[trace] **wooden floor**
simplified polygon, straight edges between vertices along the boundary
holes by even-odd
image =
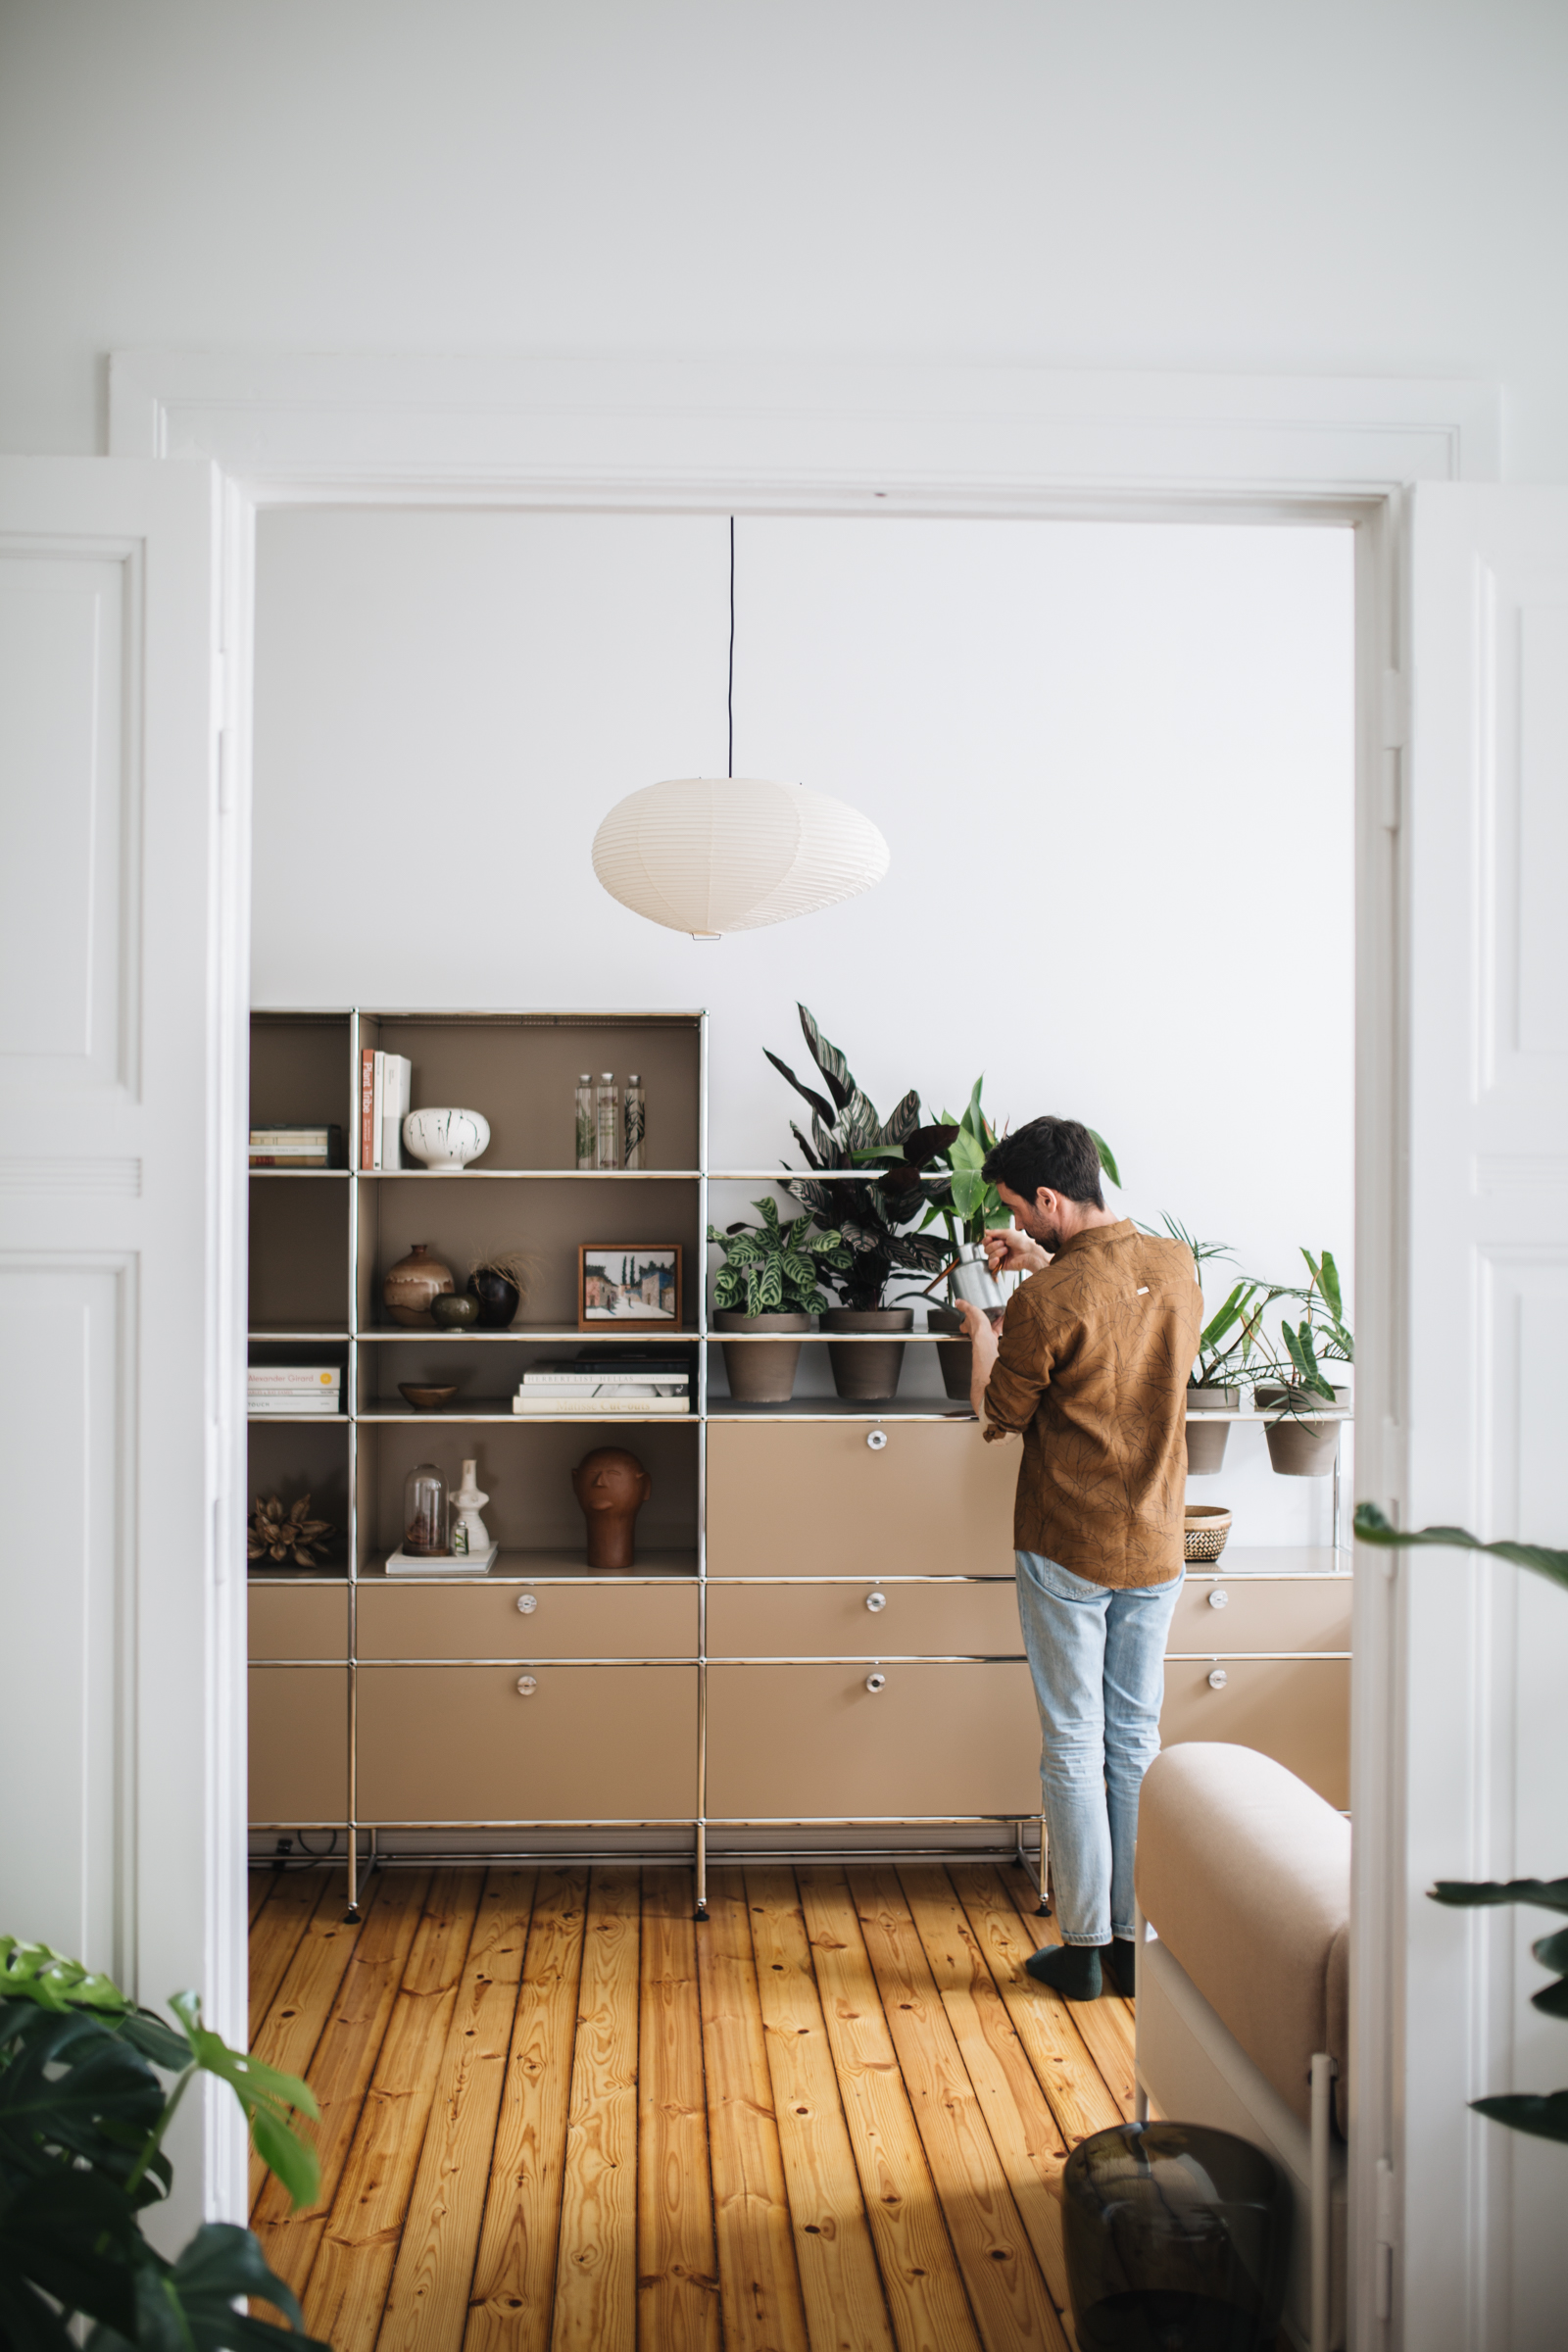
[[[344,2352],[971,2352],[1070,2345],[1056,2178],[1074,2143],[1132,2112],[1133,2014],[1118,1996],[1071,2008],[1022,1976],[1022,1960],[1054,1933],[1021,1870],[929,1866],[720,1870],[710,1876],[710,1921],[695,1925],[690,1875],[672,1870],[388,1871],[370,1880],[360,1925],[345,1926],[342,1874],[258,1873],[251,1884],[252,2039],[258,2054],[309,2079],[320,2104],[320,2202],[296,2214],[265,2175],[253,2180],[254,2221],[273,2267],[300,2293],[310,2333]]]

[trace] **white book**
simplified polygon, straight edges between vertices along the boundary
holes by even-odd
[[[384,1111],[385,1065],[387,1057],[383,1052],[375,1051],[373,1062],[372,1097],[372,1169],[380,1169],[383,1164],[382,1126]]]
[[[404,1552],[401,1546],[390,1554],[386,1563],[386,1574],[416,1576],[446,1575],[462,1576],[486,1573],[498,1554],[499,1547],[494,1542],[482,1552],[417,1557]]]
[[[412,1106],[412,1062],[408,1056],[388,1054],[384,1055],[384,1082],[380,1128],[382,1156],[379,1164],[389,1170],[403,1166],[402,1126],[404,1117]]]
[[[683,1368],[649,1370],[632,1365],[623,1369],[610,1366],[588,1370],[542,1368],[525,1371],[519,1383],[519,1388],[556,1390],[576,1389],[591,1391],[612,1381],[623,1386],[686,1385],[692,1376]]]
[[[300,1415],[331,1416],[339,1413],[340,1401],[336,1394],[314,1393],[298,1396],[271,1392],[264,1394],[252,1394],[247,1403],[251,1415],[274,1414],[287,1416]]]
[[[582,1414],[586,1415],[686,1414],[689,1401],[686,1396],[556,1396],[531,1391],[517,1394],[513,1400],[514,1414],[538,1416]]]
[[[516,1392],[523,1398],[545,1397],[572,1397],[620,1396],[624,1397],[676,1396],[685,1397],[689,1393],[689,1382],[683,1378],[677,1380],[652,1381],[628,1381],[607,1379],[588,1384],[573,1383],[557,1385],[547,1382],[526,1381]]]
[[[335,1389],[340,1386],[342,1376],[340,1367],[287,1366],[247,1366],[247,1378],[250,1389]]]

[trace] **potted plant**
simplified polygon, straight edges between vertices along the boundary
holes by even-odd
[[[1341,1288],[1335,1259],[1327,1250],[1318,1260],[1302,1248],[1310,1279],[1305,1289],[1281,1290],[1275,1296],[1301,1300],[1303,1310],[1298,1325],[1282,1321],[1280,1329],[1287,1355],[1270,1366],[1283,1378],[1256,1385],[1254,1401],[1272,1416],[1265,1431],[1272,1467],[1278,1475],[1324,1476],[1331,1471],[1339,1445],[1340,1419],[1323,1417],[1321,1405],[1342,1406],[1348,1401],[1349,1390],[1331,1383],[1325,1365],[1353,1362],[1353,1339],[1344,1320]]]
[[[751,1402],[781,1402],[791,1397],[803,1341],[785,1338],[772,1345],[756,1344],[761,1334],[808,1332],[812,1314],[826,1309],[830,1301],[818,1286],[824,1267],[848,1268],[851,1254],[838,1230],[813,1231],[809,1214],[782,1223],[777,1203],[770,1197],[754,1201],[761,1221],[758,1226],[740,1221],[721,1231],[710,1224],[708,1238],[725,1252],[714,1286],[715,1328],[753,1344],[724,1346],[725,1368],[732,1396]]]
[[[905,1230],[927,1203],[923,1169],[952,1137],[952,1125],[921,1127],[918,1093],[908,1091],[885,1122],[856,1082],[841,1052],[822,1036],[805,1004],[798,1007],[804,1035],[827,1093],[808,1087],[770,1051],[765,1056],[812,1108],[809,1141],[793,1121],[791,1131],[813,1175],[786,1174],[786,1189],[824,1228],[838,1230],[851,1256],[848,1266],[824,1270],[824,1278],[841,1301],[823,1314],[823,1329],[856,1337],[829,1349],[836,1389],[842,1396],[870,1400],[891,1397],[897,1389],[905,1348],[901,1335],[912,1329],[912,1307],[887,1304],[886,1292],[900,1274],[938,1274],[947,1263],[940,1241]]]

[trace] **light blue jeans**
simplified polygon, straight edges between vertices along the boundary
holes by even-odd
[[[1065,1944],[1096,1945],[1134,1936],[1134,1854],[1139,1793],[1145,1773],[1158,1750],[1168,1631],[1184,1572],[1156,1587],[1111,1590],[1090,1582],[1040,1554],[1015,1552],[1020,1618],[1042,1723],[1042,1784],[1056,1918]]]

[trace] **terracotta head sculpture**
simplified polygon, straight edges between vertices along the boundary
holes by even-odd
[[[638,1458],[621,1447],[605,1446],[590,1451],[571,1473],[574,1493],[587,1521],[587,1566],[600,1570],[629,1570],[635,1565],[635,1517],[652,1494],[652,1479]]]

